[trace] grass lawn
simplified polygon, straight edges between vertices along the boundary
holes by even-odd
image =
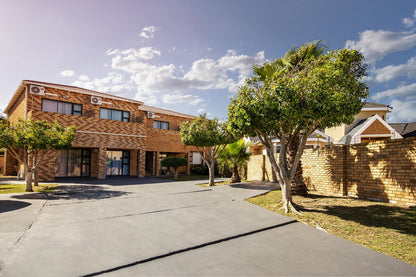
[[[227,185],[231,184],[231,181],[229,180],[227,181],[216,182],[215,181],[214,186]],[[209,186],[210,188],[209,183],[204,183],[202,184],[196,184],[199,186],[209,188]]]
[[[416,209],[404,207],[392,204],[359,200],[351,198],[322,196],[317,194],[311,194],[307,197],[293,196],[294,203],[298,204],[303,215],[292,213],[287,214],[287,215],[307,224],[316,227],[321,228],[330,233],[385,254],[409,263],[416,266]],[[246,201],[279,213],[284,214],[284,210],[278,210],[282,206],[277,204],[281,201],[281,191],[275,190],[263,195],[248,199]]]
[[[26,188],[26,184],[0,184],[0,194],[15,193],[24,193]],[[57,188],[58,185],[46,184],[39,184],[39,186],[32,186],[34,192],[38,192],[53,191]]]

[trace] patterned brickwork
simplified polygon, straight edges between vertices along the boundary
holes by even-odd
[[[361,134],[365,135],[370,134],[370,135],[375,134],[390,134],[390,130],[385,126],[378,120],[376,120]]]
[[[310,190],[315,190],[326,194],[347,195],[365,199],[409,205],[416,205],[416,139],[399,139],[393,140],[376,141],[346,146],[331,146],[330,148],[312,149],[305,150],[302,159],[304,177]],[[251,157],[248,167],[248,175],[251,180],[261,180],[262,170],[260,159],[261,155]]]
[[[18,161],[14,158],[12,154],[9,153],[6,149],[4,158],[6,162],[5,163],[4,175],[11,176],[15,176],[17,175],[18,167]]]
[[[4,156],[0,156],[0,174],[3,175],[4,175],[5,169]]]
[[[179,127],[182,122],[190,119],[170,115],[156,114],[156,119],[148,119],[145,111],[139,110],[139,103],[135,103],[103,97],[101,105],[91,104],[91,96],[87,94],[54,88],[45,86],[45,95],[34,95],[29,93],[27,99],[27,118],[32,118],[36,120],[45,120],[52,123],[56,121],[65,126],[76,126],[77,130],[76,137],[72,144],[72,148],[91,148],[91,177],[105,179],[105,155],[107,150],[130,150],[130,175],[144,177],[145,173],[145,155],[146,151],[166,152],[187,154],[195,148],[183,145],[180,140]],[[71,103],[82,104],[82,116],[45,112],[41,110],[42,99],[47,99]],[[56,155],[52,150],[41,164],[39,177],[41,181],[48,180],[53,180],[56,169],[55,161]],[[99,118],[100,108],[106,108],[130,112],[130,122],[124,122]],[[19,118],[24,118],[25,110],[25,96],[23,92],[14,105],[10,110],[8,116],[12,122],[17,122]],[[6,171],[12,175],[16,175],[17,160],[7,159]],[[169,122],[169,130],[153,129],[153,120],[165,121]]]

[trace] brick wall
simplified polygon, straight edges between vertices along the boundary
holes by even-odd
[[[330,148],[310,149],[305,150],[302,159],[304,177],[310,190],[315,190],[326,194],[347,195],[365,199],[409,205],[416,205],[416,139],[407,139],[375,141],[347,146],[331,146]],[[251,157],[248,167],[248,177],[252,180],[261,180],[262,171],[260,159],[261,155]]]
[[[390,134],[390,130],[379,121],[377,120],[375,120],[362,134],[362,135],[383,134]]]
[[[3,154],[0,154],[0,174],[3,175],[4,175],[5,169],[4,157]]]

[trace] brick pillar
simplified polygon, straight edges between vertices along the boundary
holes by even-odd
[[[158,176],[161,174],[160,169],[160,152],[155,152],[156,154],[155,164],[156,168],[155,175]]]
[[[98,153],[98,174],[97,179],[106,179],[106,148],[99,148]]]
[[[138,170],[138,177],[145,177],[145,169],[146,151],[144,149],[140,149],[138,155],[139,155]]]
[[[16,176],[19,169],[18,160],[14,158],[12,154],[7,150],[5,151],[4,162],[4,175],[11,176]]]
[[[131,150],[130,151],[130,175],[128,176],[137,176],[138,174],[138,163],[137,165],[138,157],[138,151],[137,149],[133,149]]]

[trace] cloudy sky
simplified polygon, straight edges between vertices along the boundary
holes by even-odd
[[[195,115],[205,112],[211,117],[226,118],[230,97],[235,94],[239,86],[251,73],[251,65],[280,57],[292,46],[315,40],[323,40],[330,49],[354,48],[365,54],[369,75],[366,80],[370,89],[370,97],[367,101],[389,104],[394,109],[388,118],[389,122],[416,122],[416,1],[397,0],[393,1],[374,0],[370,1],[313,0],[297,1],[262,0],[200,0],[157,0],[153,1],[137,0],[119,0],[115,1],[95,0],[50,1],[46,0],[0,0],[0,40],[1,66],[0,110],[4,109],[21,81],[25,79],[72,85],[114,94],[143,101],[147,104]]]

